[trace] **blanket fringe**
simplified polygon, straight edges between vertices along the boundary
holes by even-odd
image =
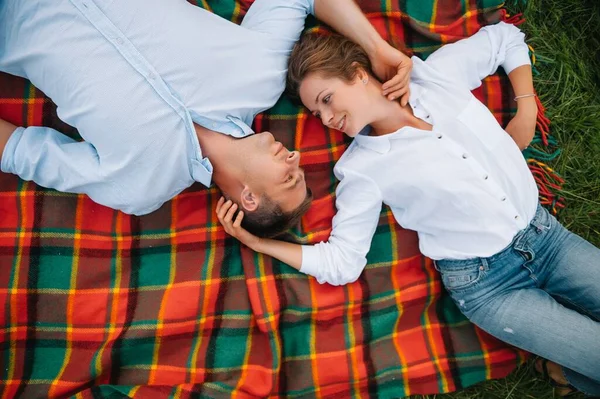
[[[546,110],[538,96],[536,96],[536,100],[538,111],[536,125],[536,133],[529,147],[524,150],[523,154],[527,161],[530,169],[538,186],[540,203],[545,206],[555,215],[565,206],[565,199],[560,194],[563,188],[564,180],[557,172],[547,165],[547,163],[556,159],[561,153],[557,141],[550,133],[550,120],[546,115]],[[501,18],[503,22],[519,25],[525,22],[522,13],[510,16],[504,8]],[[536,67],[537,62],[540,57],[536,57],[535,51],[532,46],[528,46],[531,60],[533,73],[537,75],[540,74]]]
[[[519,13],[512,16],[510,16],[506,10],[507,9],[503,9],[503,14],[501,17],[502,21],[512,24],[517,26],[523,24],[526,20],[527,19],[523,18],[523,13]]]

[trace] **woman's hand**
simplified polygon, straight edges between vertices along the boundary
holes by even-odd
[[[522,99],[516,114],[506,127],[505,130],[513,139],[520,149],[523,150],[530,144],[535,134],[537,118],[537,106],[534,99],[526,102],[523,100],[530,100],[528,99]]]
[[[227,202],[222,196],[217,204],[216,210],[219,222],[224,226],[226,232],[256,252],[259,252],[274,257],[300,271],[302,260],[302,250],[300,245],[271,239],[262,239],[250,233],[241,227],[241,223],[244,215],[240,210],[235,218],[233,217],[238,207],[229,200]]]
[[[412,60],[407,56],[387,43],[383,41],[369,57],[371,62],[373,71],[377,77],[383,81],[383,95],[387,96],[390,100],[400,99],[401,106],[407,105],[409,98],[409,89],[410,75],[413,65]]]
[[[260,242],[260,238],[250,233],[240,226],[245,214],[240,210],[234,220],[233,217],[238,207],[238,206],[230,200],[225,201],[225,197],[221,197],[218,202],[216,209],[218,220],[223,226],[226,232],[256,252]]]

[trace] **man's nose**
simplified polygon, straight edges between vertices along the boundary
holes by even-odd
[[[286,159],[286,161],[287,163],[292,165],[297,166],[299,165],[300,155],[298,151],[290,151]]]
[[[272,133],[268,131],[264,131],[263,133],[267,139],[268,141],[273,142],[275,141],[275,139]]]

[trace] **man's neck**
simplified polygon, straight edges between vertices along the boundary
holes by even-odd
[[[230,180],[231,177],[237,175],[239,165],[236,159],[237,147],[236,139],[228,135],[211,130],[194,123],[194,127],[196,132],[201,149],[203,157],[207,157],[210,161],[213,167],[213,179],[214,183],[220,186],[223,180]]]
[[[227,142],[232,138],[194,123],[194,128],[204,157],[208,157],[212,161],[213,157],[215,159],[219,158],[219,155],[223,153],[222,149],[227,146]]]

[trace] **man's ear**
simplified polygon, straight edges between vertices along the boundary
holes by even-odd
[[[241,193],[240,204],[243,211],[247,211],[252,212],[258,209],[260,204],[260,200],[259,196],[252,192],[248,186],[244,186],[244,187]]]

